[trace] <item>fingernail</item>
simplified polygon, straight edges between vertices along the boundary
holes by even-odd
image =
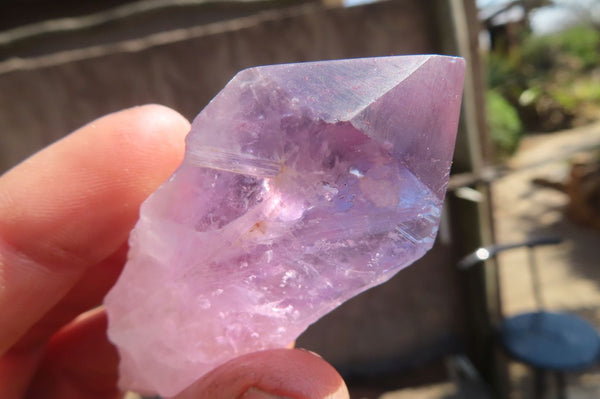
[[[295,348],[301,350],[305,352],[307,352],[317,357],[322,359],[322,356],[319,354],[313,351],[303,348]]]
[[[292,399],[292,398],[280,396],[271,393],[265,392],[257,388],[253,387],[249,388],[244,394],[239,397],[239,399]]]

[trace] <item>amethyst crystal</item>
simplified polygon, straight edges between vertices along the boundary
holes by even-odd
[[[140,219],[131,235],[129,259],[120,279],[105,300],[110,322],[109,335],[121,354],[121,384],[125,388],[168,396],[175,395],[212,368],[243,353],[288,345],[312,323],[354,295],[383,282],[424,254],[434,243],[451,163],[460,106],[464,69],[463,59],[431,55],[343,60],[258,67],[240,71],[195,119],[187,141],[186,157],[176,173],[142,204]]]

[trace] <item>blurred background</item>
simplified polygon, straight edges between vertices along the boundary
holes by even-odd
[[[86,2],[71,0],[4,0],[0,6],[0,172],[8,169],[31,154],[94,118],[126,107],[151,102],[169,105],[191,120],[239,69],[256,65],[354,57],[428,53],[461,55],[468,63],[458,140],[440,234],[432,252],[390,281],[355,298],[311,326],[298,340],[298,345],[317,352],[334,365],[346,379],[353,398],[393,399],[460,398],[600,397],[600,368],[596,364],[599,341],[596,334],[586,350],[594,359],[565,372],[512,355],[501,335],[506,321],[519,314],[544,309],[580,317],[595,334],[600,325],[600,0],[389,0],[385,1],[337,0],[101,0]],[[556,341],[539,339],[534,330],[529,347],[539,347],[544,355],[558,348]],[[481,246],[489,246],[477,254],[486,261],[459,268],[459,260]],[[531,266],[528,248],[550,237],[555,244],[535,247],[536,268]],[[527,244],[494,256],[495,244]],[[584,340],[575,334],[571,340],[579,344]]]

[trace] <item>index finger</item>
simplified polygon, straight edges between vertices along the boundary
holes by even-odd
[[[117,250],[126,239],[138,216],[139,205],[156,187],[170,175],[183,156],[183,139],[189,128],[188,122],[176,112],[160,106],[143,106],[112,114],[91,123],[42,151],[0,177],[0,326],[0,354],[4,352],[56,303],[61,299],[90,266],[96,264]]]

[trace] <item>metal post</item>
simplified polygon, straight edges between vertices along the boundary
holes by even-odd
[[[532,283],[533,294],[536,307],[541,312],[544,308],[544,304],[541,289],[540,279],[537,264],[534,248],[529,245],[528,250],[529,266]]]

